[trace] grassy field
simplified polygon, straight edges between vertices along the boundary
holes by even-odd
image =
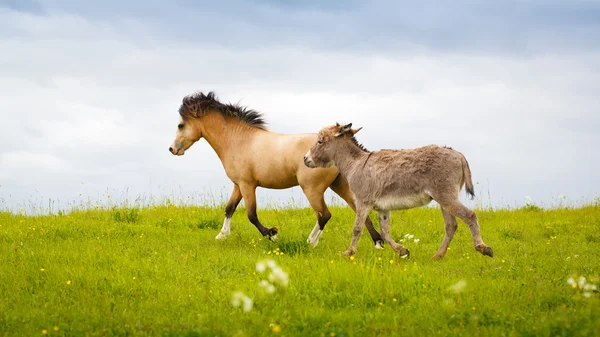
[[[8,212],[0,213],[0,336],[103,336],[112,335],[147,336],[434,336],[600,336],[600,299],[598,293],[571,286],[566,280],[585,276],[588,284],[598,285],[600,273],[600,205],[575,209],[546,210],[533,206],[515,210],[477,210],[485,242],[494,248],[495,258],[484,257],[472,249],[470,233],[462,221],[444,261],[431,261],[443,237],[443,222],[440,210],[424,208],[392,213],[392,235],[398,239],[408,234],[415,235],[405,243],[411,251],[410,260],[399,259],[388,246],[382,251],[373,249],[368,233],[362,236],[357,256],[352,260],[341,255],[349,244],[354,213],[346,208],[332,208],[333,216],[317,248],[308,248],[306,239],[316,220],[311,209],[262,210],[258,214],[264,224],[278,227],[281,235],[276,243],[262,239],[246,218],[243,208],[238,209],[232,223],[232,234],[226,242],[214,240],[223,220],[223,209],[167,206],[138,209],[95,209],[48,216],[28,216]],[[257,262],[270,258],[290,277],[288,286],[276,284],[274,293],[267,293],[258,283],[268,278],[269,271],[257,272]],[[232,305],[232,295],[239,290],[253,300],[251,309]]]

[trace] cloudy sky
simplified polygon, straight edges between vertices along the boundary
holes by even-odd
[[[225,199],[232,188],[215,153],[203,139],[181,157],[173,157],[167,150],[174,137],[181,97],[195,91],[215,91],[222,101],[237,102],[263,112],[271,130],[286,133],[314,132],[337,121],[365,127],[357,136],[369,149],[414,147],[433,143],[448,145],[464,153],[471,164],[479,203],[506,206],[522,205],[528,195],[533,202],[549,205],[563,195],[572,202],[589,201],[600,195],[598,145],[600,141],[600,7],[599,1],[520,0],[493,3],[465,1],[411,3],[392,0],[368,1],[174,1],[167,6],[164,1],[62,1],[0,0],[0,208],[43,207],[65,208],[88,201],[95,203],[127,198],[158,202],[168,197],[199,202],[213,198]],[[297,188],[280,191],[259,190],[258,198],[264,202],[305,202]]]

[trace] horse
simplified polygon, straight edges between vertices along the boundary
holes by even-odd
[[[475,249],[483,255],[493,257],[493,250],[483,242],[476,214],[461,203],[458,196],[464,184],[468,196],[474,198],[474,190],[469,165],[463,154],[451,148],[430,145],[412,149],[369,151],[357,141],[354,135],[363,128],[351,129],[352,123],[343,125],[337,124],[322,128],[319,132],[317,140],[304,157],[305,166],[313,168],[336,166],[341,174],[347,181],[355,197],[356,216],[350,246],[344,254],[350,256],[356,253],[357,244],[363,228],[363,222],[373,208],[378,213],[381,234],[386,242],[402,257],[409,257],[410,251],[394,241],[390,234],[391,210],[406,209],[424,206],[434,200],[440,205],[445,224],[445,235],[440,248],[432,258],[437,259],[443,258],[458,226],[456,217],[461,218],[470,228]]]
[[[283,134],[269,131],[266,126],[266,122],[260,112],[235,104],[220,102],[213,91],[206,94],[198,92],[185,96],[179,109],[179,120],[175,138],[168,151],[174,155],[181,156],[196,142],[204,138],[217,154],[225,170],[227,176],[233,183],[233,190],[226,205],[224,223],[216,239],[226,239],[230,234],[231,219],[240,201],[244,200],[248,219],[262,235],[272,240],[277,239],[278,231],[277,227],[267,228],[259,221],[256,210],[256,187],[271,189],[285,189],[300,186],[316,215],[317,221],[306,242],[316,247],[325,225],[332,218],[324,199],[324,193],[328,187],[342,198],[354,210],[354,198],[346,180],[341,176],[336,168],[310,169],[303,164],[303,155],[317,139],[317,134]],[[368,216],[364,221],[377,249],[383,249],[383,241],[379,233],[373,226]]]

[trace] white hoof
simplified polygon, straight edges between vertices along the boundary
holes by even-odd
[[[378,249],[382,250],[384,249],[383,244],[381,241],[377,241],[375,245],[375,248]]]
[[[225,233],[221,232],[214,238],[217,240],[223,240],[227,239],[227,238],[229,235],[229,233]]]
[[[313,240],[310,237],[307,241],[308,245],[309,243],[313,248],[317,247],[317,246],[319,242],[318,236],[317,238]]]
[[[313,229],[307,240],[307,242],[313,246],[313,248],[317,246],[319,242],[319,239],[323,231],[321,230],[319,225],[317,223]]]

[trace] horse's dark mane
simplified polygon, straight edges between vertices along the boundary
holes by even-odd
[[[213,91],[206,94],[199,92],[189,95],[183,98],[179,113],[183,119],[191,117],[196,118],[203,116],[208,110],[216,110],[224,116],[227,117],[233,117],[249,125],[257,128],[266,130],[266,122],[263,118],[262,114],[257,111],[235,104],[228,103],[226,104],[220,102]]]

